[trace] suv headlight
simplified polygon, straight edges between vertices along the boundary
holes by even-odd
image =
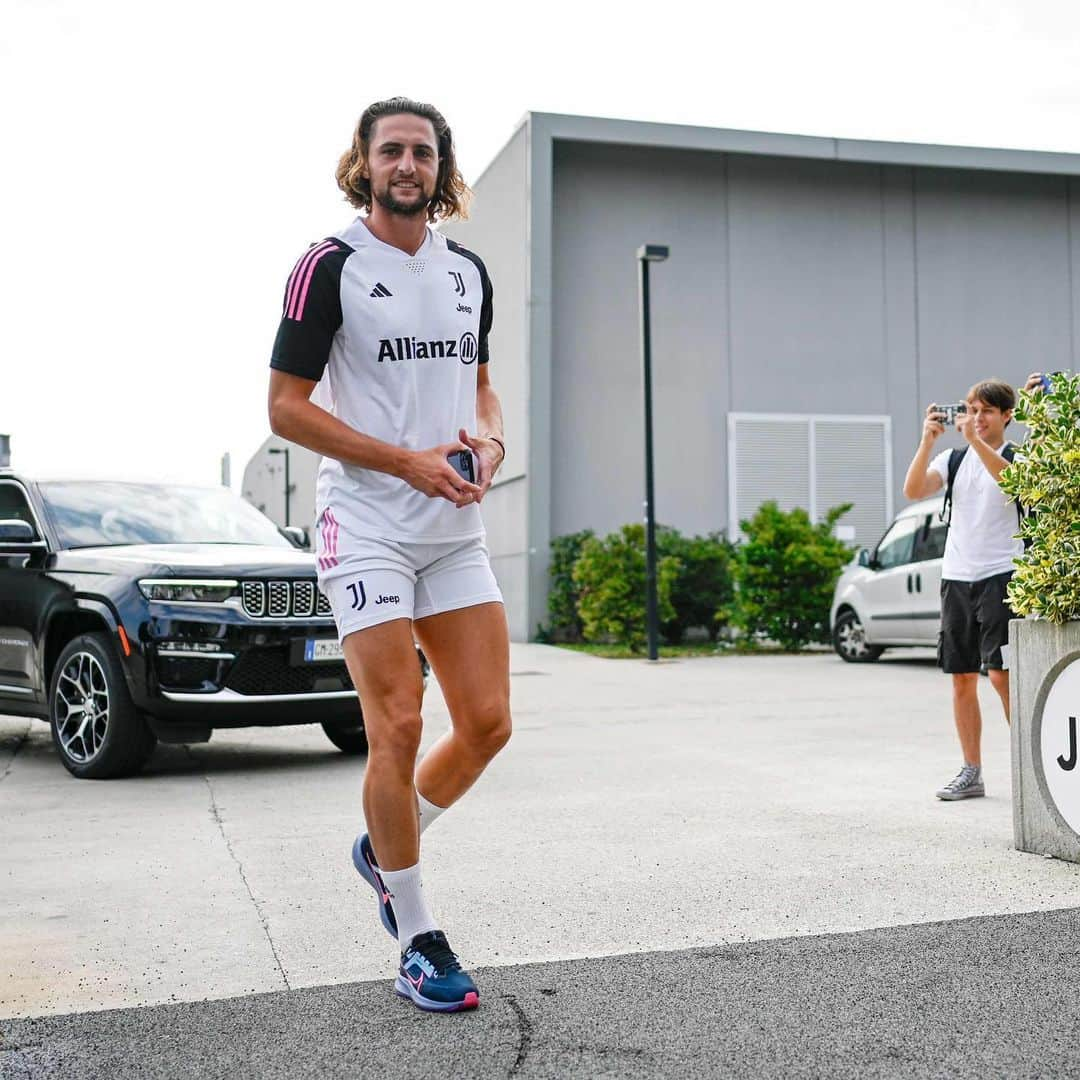
[[[205,580],[183,579],[143,579],[138,582],[139,589],[148,600],[175,602],[194,602],[219,603],[234,595],[238,582],[234,580],[215,579]]]

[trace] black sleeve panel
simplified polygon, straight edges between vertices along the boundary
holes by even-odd
[[[483,364],[489,361],[488,337],[493,323],[493,287],[483,262],[479,256],[452,240],[446,239],[448,249],[471,261],[478,269],[482,285],[482,297],[479,326],[478,363]]]
[[[342,322],[340,282],[343,265],[353,250],[335,237],[311,246],[298,262],[289,278],[285,291],[282,317],[273,346],[270,364],[271,368],[318,382],[324,372],[333,339]]]

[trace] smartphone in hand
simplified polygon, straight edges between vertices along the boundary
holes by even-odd
[[[476,484],[479,472],[473,451],[466,449],[465,450],[455,451],[448,455],[447,461],[462,478],[471,483]]]

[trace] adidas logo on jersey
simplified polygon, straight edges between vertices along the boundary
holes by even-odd
[[[377,282],[374,288],[369,295],[370,297],[375,298],[389,297],[393,295],[381,282]]]
[[[478,353],[478,344],[476,336],[470,332],[466,332],[457,340],[419,340],[414,337],[387,339],[380,339],[377,362],[433,358],[458,358],[462,363],[467,365],[476,361]]]

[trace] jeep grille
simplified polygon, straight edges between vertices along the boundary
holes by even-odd
[[[295,618],[330,617],[332,613],[329,603],[312,580],[289,581],[276,580],[272,581],[243,581],[241,589],[243,609],[250,617]]]

